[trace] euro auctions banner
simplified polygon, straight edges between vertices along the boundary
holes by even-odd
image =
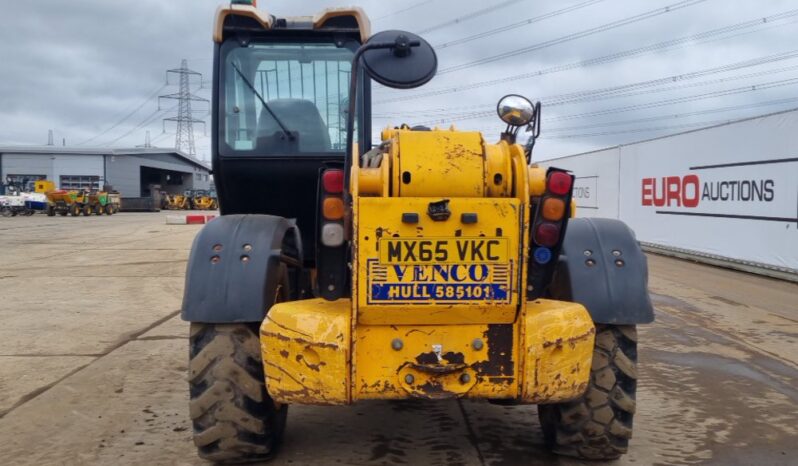
[[[784,269],[798,270],[798,111],[790,111],[624,146],[610,150],[618,152],[618,217],[634,229],[640,241]],[[568,158],[568,169],[574,170],[577,177],[591,175],[581,173],[577,156]],[[595,215],[611,217],[612,209],[599,209]],[[546,164],[558,166],[556,159]],[[611,151],[607,162],[613,163]]]

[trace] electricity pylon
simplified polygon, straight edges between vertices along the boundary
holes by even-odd
[[[178,100],[178,111],[177,116],[163,119],[164,131],[166,130],[166,122],[176,122],[177,126],[175,144],[175,149],[188,154],[192,156],[196,156],[193,128],[194,123],[201,123],[205,132],[205,121],[193,118],[191,102],[194,101],[209,103],[208,99],[205,99],[191,93],[190,85],[192,76],[199,76],[200,82],[200,87],[202,87],[202,74],[189,69],[187,64],[187,60],[183,58],[180,69],[175,69],[167,70],[167,84],[171,73],[179,75],[179,92],[177,93],[159,96],[159,111],[160,109],[160,99],[173,99]]]

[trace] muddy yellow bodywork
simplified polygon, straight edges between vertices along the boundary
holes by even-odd
[[[527,165],[522,147],[502,141],[489,145],[478,132],[390,129],[383,132],[382,152],[367,154],[361,165],[352,168],[352,298],[331,302],[315,299],[275,304],[261,326],[261,341],[268,393],[279,403],[345,404],[368,399],[426,398],[435,399],[459,397],[512,400],[530,403],[558,402],[579,397],[588,385],[595,330],[588,311],[580,304],[547,300],[527,301],[527,271],[532,200],[545,192],[545,170]]]
[[[515,400],[528,403],[558,402],[580,396],[588,384],[595,330],[587,311],[579,304],[547,300],[528,302],[524,313],[512,324],[370,325],[355,324],[350,300],[330,302],[320,299],[275,304],[261,327],[261,342],[268,392],[277,403],[348,405],[359,400],[414,398],[438,399],[459,397]]]

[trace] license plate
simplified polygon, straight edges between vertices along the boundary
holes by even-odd
[[[372,258],[368,263],[368,304],[419,304],[423,303],[440,304],[451,304],[484,303],[506,304],[511,302],[513,269],[512,261],[501,264],[473,263],[465,264],[383,264]]]
[[[479,237],[473,238],[396,238],[380,239],[379,244],[380,264],[496,264],[509,262],[508,238],[493,238]]]

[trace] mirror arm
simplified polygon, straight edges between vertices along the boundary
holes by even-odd
[[[349,107],[347,117],[347,136],[344,163],[344,196],[347,205],[351,205],[350,183],[352,159],[352,155],[354,143],[354,133],[355,115],[357,99],[357,83],[360,67],[360,60],[364,52],[376,49],[390,49],[395,48],[404,52],[407,48],[421,46],[420,41],[411,41],[400,44],[397,37],[397,42],[387,42],[367,43],[358,48],[352,59],[352,65],[350,77],[349,98]],[[358,165],[360,157],[358,153],[357,161]]]

